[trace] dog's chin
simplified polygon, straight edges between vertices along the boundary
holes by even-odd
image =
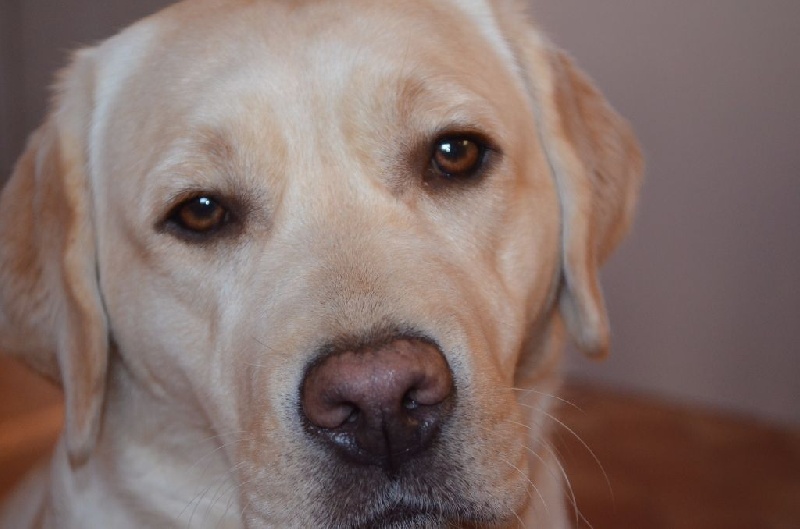
[[[358,523],[352,526],[352,529],[435,529],[451,527],[446,518],[442,516],[401,506],[397,506],[375,514],[369,520]]]
[[[345,526],[349,529],[448,529],[452,528],[473,529],[484,525],[469,521],[469,517],[463,518],[454,514],[449,515],[441,512],[432,512],[420,510],[410,507],[397,506],[375,513],[367,519]]]
[[[487,516],[486,512],[480,513],[468,507],[444,506],[437,508],[423,509],[413,506],[398,504],[381,509],[377,509],[369,513],[362,513],[352,512],[337,527],[344,529],[470,529],[507,527],[502,520],[493,516]]]
[[[477,485],[471,489],[452,461],[436,457],[429,453],[409,462],[402,468],[390,474],[373,467],[355,467],[345,464],[339,467],[336,474],[323,477],[317,473],[318,483],[325,483],[323,496],[315,501],[314,516],[321,526],[346,529],[468,529],[508,527],[507,520],[516,519],[515,513],[524,501],[522,491],[512,487],[504,497],[495,497],[492,493],[477,494]],[[519,502],[512,501],[518,491],[520,496]]]

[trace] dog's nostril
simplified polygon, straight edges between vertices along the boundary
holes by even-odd
[[[395,466],[427,447],[452,409],[454,392],[452,375],[445,359],[436,347],[420,340],[399,339],[385,345],[358,350],[335,353],[327,357],[308,371],[301,387],[302,411],[312,432],[330,444],[351,460],[363,464]]]
[[[406,395],[403,400],[403,407],[408,410],[412,410],[418,408],[419,404],[412,398],[408,395]]]
[[[360,414],[358,408],[354,407],[353,408],[351,412],[348,416],[345,422],[348,423],[353,423],[357,422]]]

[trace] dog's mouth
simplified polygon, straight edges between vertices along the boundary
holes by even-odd
[[[496,527],[496,521],[483,523],[467,512],[456,512],[458,509],[449,509],[419,508],[414,506],[400,505],[395,505],[373,513],[365,520],[349,525],[347,529],[476,529],[480,527]]]
[[[441,513],[435,513],[428,510],[415,508],[408,506],[397,505],[372,515],[366,521],[360,522],[352,526],[352,529],[374,529],[378,528],[385,529],[436,528],[449,526],[446,520]]]
[[[366,512],[356,509],[345,513],[339,512],[339,519],[335,526],[344,529],[472,529],[504,526],[505,519],[497,518],[498,513],[490,513],[476,506],[470,506],[468,501],[460,502],[452,498],[448,501],[400,501],[388,505],[373,508]]]
[[[377,464],[366,465],[346,457],[336,452],[324,451],[316,458],[306,459],[314,468],[309,470],[319,488],[316,497],[310,499],[315,518],[325,527],[347,529],[467,529],[511,527],[517,512],[525,502],[524,483],[511,480],[497,481],[497,487],[490,488],[474,476],[481,476],[478,471],[468,472],[464,463],[455,455],[467,450],[460,439],[452,435],[447,423],[426,451],[416,453],[402,464],[391,468]]]

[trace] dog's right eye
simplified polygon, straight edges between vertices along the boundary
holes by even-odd
[[[487,170],[497,154],[497,150],[491,147],[491,143],[478,133],[466,132],[468,133],[451,133],[442,135],[434,141],[430,155],[428,174],[432,181],[440,180],[454,182],[474,181]]]
[[[217,231],[230,222],[231,218],[230,212],[222,205],[218,199],[208,195],[198,195],[183,201],[173,208],[167,218],[168,223],[185,233],[195,235],[206,235]]]

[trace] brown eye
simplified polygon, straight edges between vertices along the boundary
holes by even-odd
[[[228,220],[229,215],[227,210],[214,199],[207,196],[200,196],[189,199],[177,206],[170,218],[176,225],[184,230],[200,234],[208,233],[217,229],[224,225]]]
[[[446,177],[455,178],[471,176],[480,169],[483,164],[486,151],[485,145],[476,139],[466,136],[443,137],[435,143],[432,161],[433,170]]]

